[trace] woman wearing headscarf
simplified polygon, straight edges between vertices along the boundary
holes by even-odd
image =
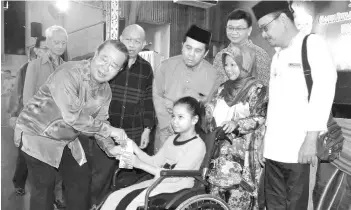
[[[211,131],[218,126],[222,126],[227,135],[229,141],[224,141],[219,148],[219,156],[213,160],[209,174],[210,190],[211,194],[222,197],[232,209],[238,209],[243,210],[257,208],[257,191],[261,168],[258,159],[257,152],[264,135],[264,126],[267,102],[266,89],[262,82],[252,77],[251,70],[243,68],[243,61],[245,54],[245,48],[232,48],[231,50],[223,53],[222,58],[224,71],[229,80],[224,82],[213,96],[211,101],[206,106],[206,123],[205,127],[207,131]]]

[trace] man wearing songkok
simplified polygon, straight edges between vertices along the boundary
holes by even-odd
[[[327,130],[327,123],[334,97],[337,74],[336,69],[325,41],[319,35],[310,35],[307,40],[307,56],[311,69],[311,75],[313,82],[310,98],[308,92],[302,64],[302,45],[305,35],[298,31],[294,23],[293,13],[287,1],[261,1],[253,7],[253,11],[258,21],[258,25],[263,37],[268,41],[271,46],[278,49],[272,59],[269,88],[269,103],[266,124],[267,128],[264,141],[259,152],[260,162],[265,161],[265,192],[267,209],[275,209],[304,210],[308,209],[309,191],[309,175],[310,164],[315,165],[317,161],[316,152],[316,142],[320,133]]]
[[[153,99],[158,123],[156,131],[155,144],[155,150],[158,150],[166,139],[173,134],[173,130],[170,125],[173,103],[181,97],[191,96],[200,101],[206,101],[219,83],[219,75],[213,66],[203,58],[207,55],[212,35],[210,32],[195,25],[192,25],[184,36],[182,46],[182,54],[177,56],[172,57],[162,62],[155,73],[155,78],[153,86]]]

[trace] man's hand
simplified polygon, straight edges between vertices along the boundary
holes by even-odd
[[[111,154],[109,155],[117,158],[122,154],[121,147],[121,146],[115,146],[109,150],[108,149],[108,153]]]
[[[149,128],[145,128],[141,136],[141,142],[139,147],[141,148],[139,149],[144,149],[148,146],[150,133],[151,130]]]
[[[231,121],[226,121],[222,123],[223,129],[225,133],[232,133],[236,127],[237,125],[235,122]]]
[[[127,135],[123,129],[119,129],[119,128],[112,127],[112,131],[110,135],[115,141],[116,143],[121,144],[125,144],[125,142],[127,139],[128,138]]]
[[[304,164],[308,163],[313,165],[314,167],[317,163],[317,156],[316,158],[317,150],[316,145],[319,133],[319,131],[311,131],[307,132],[305,139],[299,151],[298,162]]]
[[[16,125],[17,117],[12,117],[9,119],[9,123],[10,127],[14,129]]]

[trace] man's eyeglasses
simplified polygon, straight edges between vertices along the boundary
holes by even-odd
[[[268,28],[269,24],[270,24],[274,21],[280,17],[281,13],[278,14],[268,23],[260,27],[259,26],[259,30],[262,32],[265,31],[263,32],[268,32]]]
[[[100,62],[99,63],[103,64],[105,66],[107,65],[109,69],[109,71],[119,71],[122,67],[113,63],[113,61],[111,61],[105,56],[103,56],[99,55],[98,58]]]
[[[227,31],[230,32],[234,32],[234,31],[238,32],[242,32],[246,30],[247,29],[249,28],[245,27],[247,28],[242,27],[238,27],[226,26]]]

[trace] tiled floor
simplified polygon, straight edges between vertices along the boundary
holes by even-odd
[[[27,210],[26,205],[28,208],[29,194],[27,192],[25,196],[16,196],[14,193],[14,188],[12,182],[12,178],[14,173],[16,161],[17,153],[17,149],[14,145],[13,140],[13,131],[11,128],[2,126],[1,129],[1,210]]]

